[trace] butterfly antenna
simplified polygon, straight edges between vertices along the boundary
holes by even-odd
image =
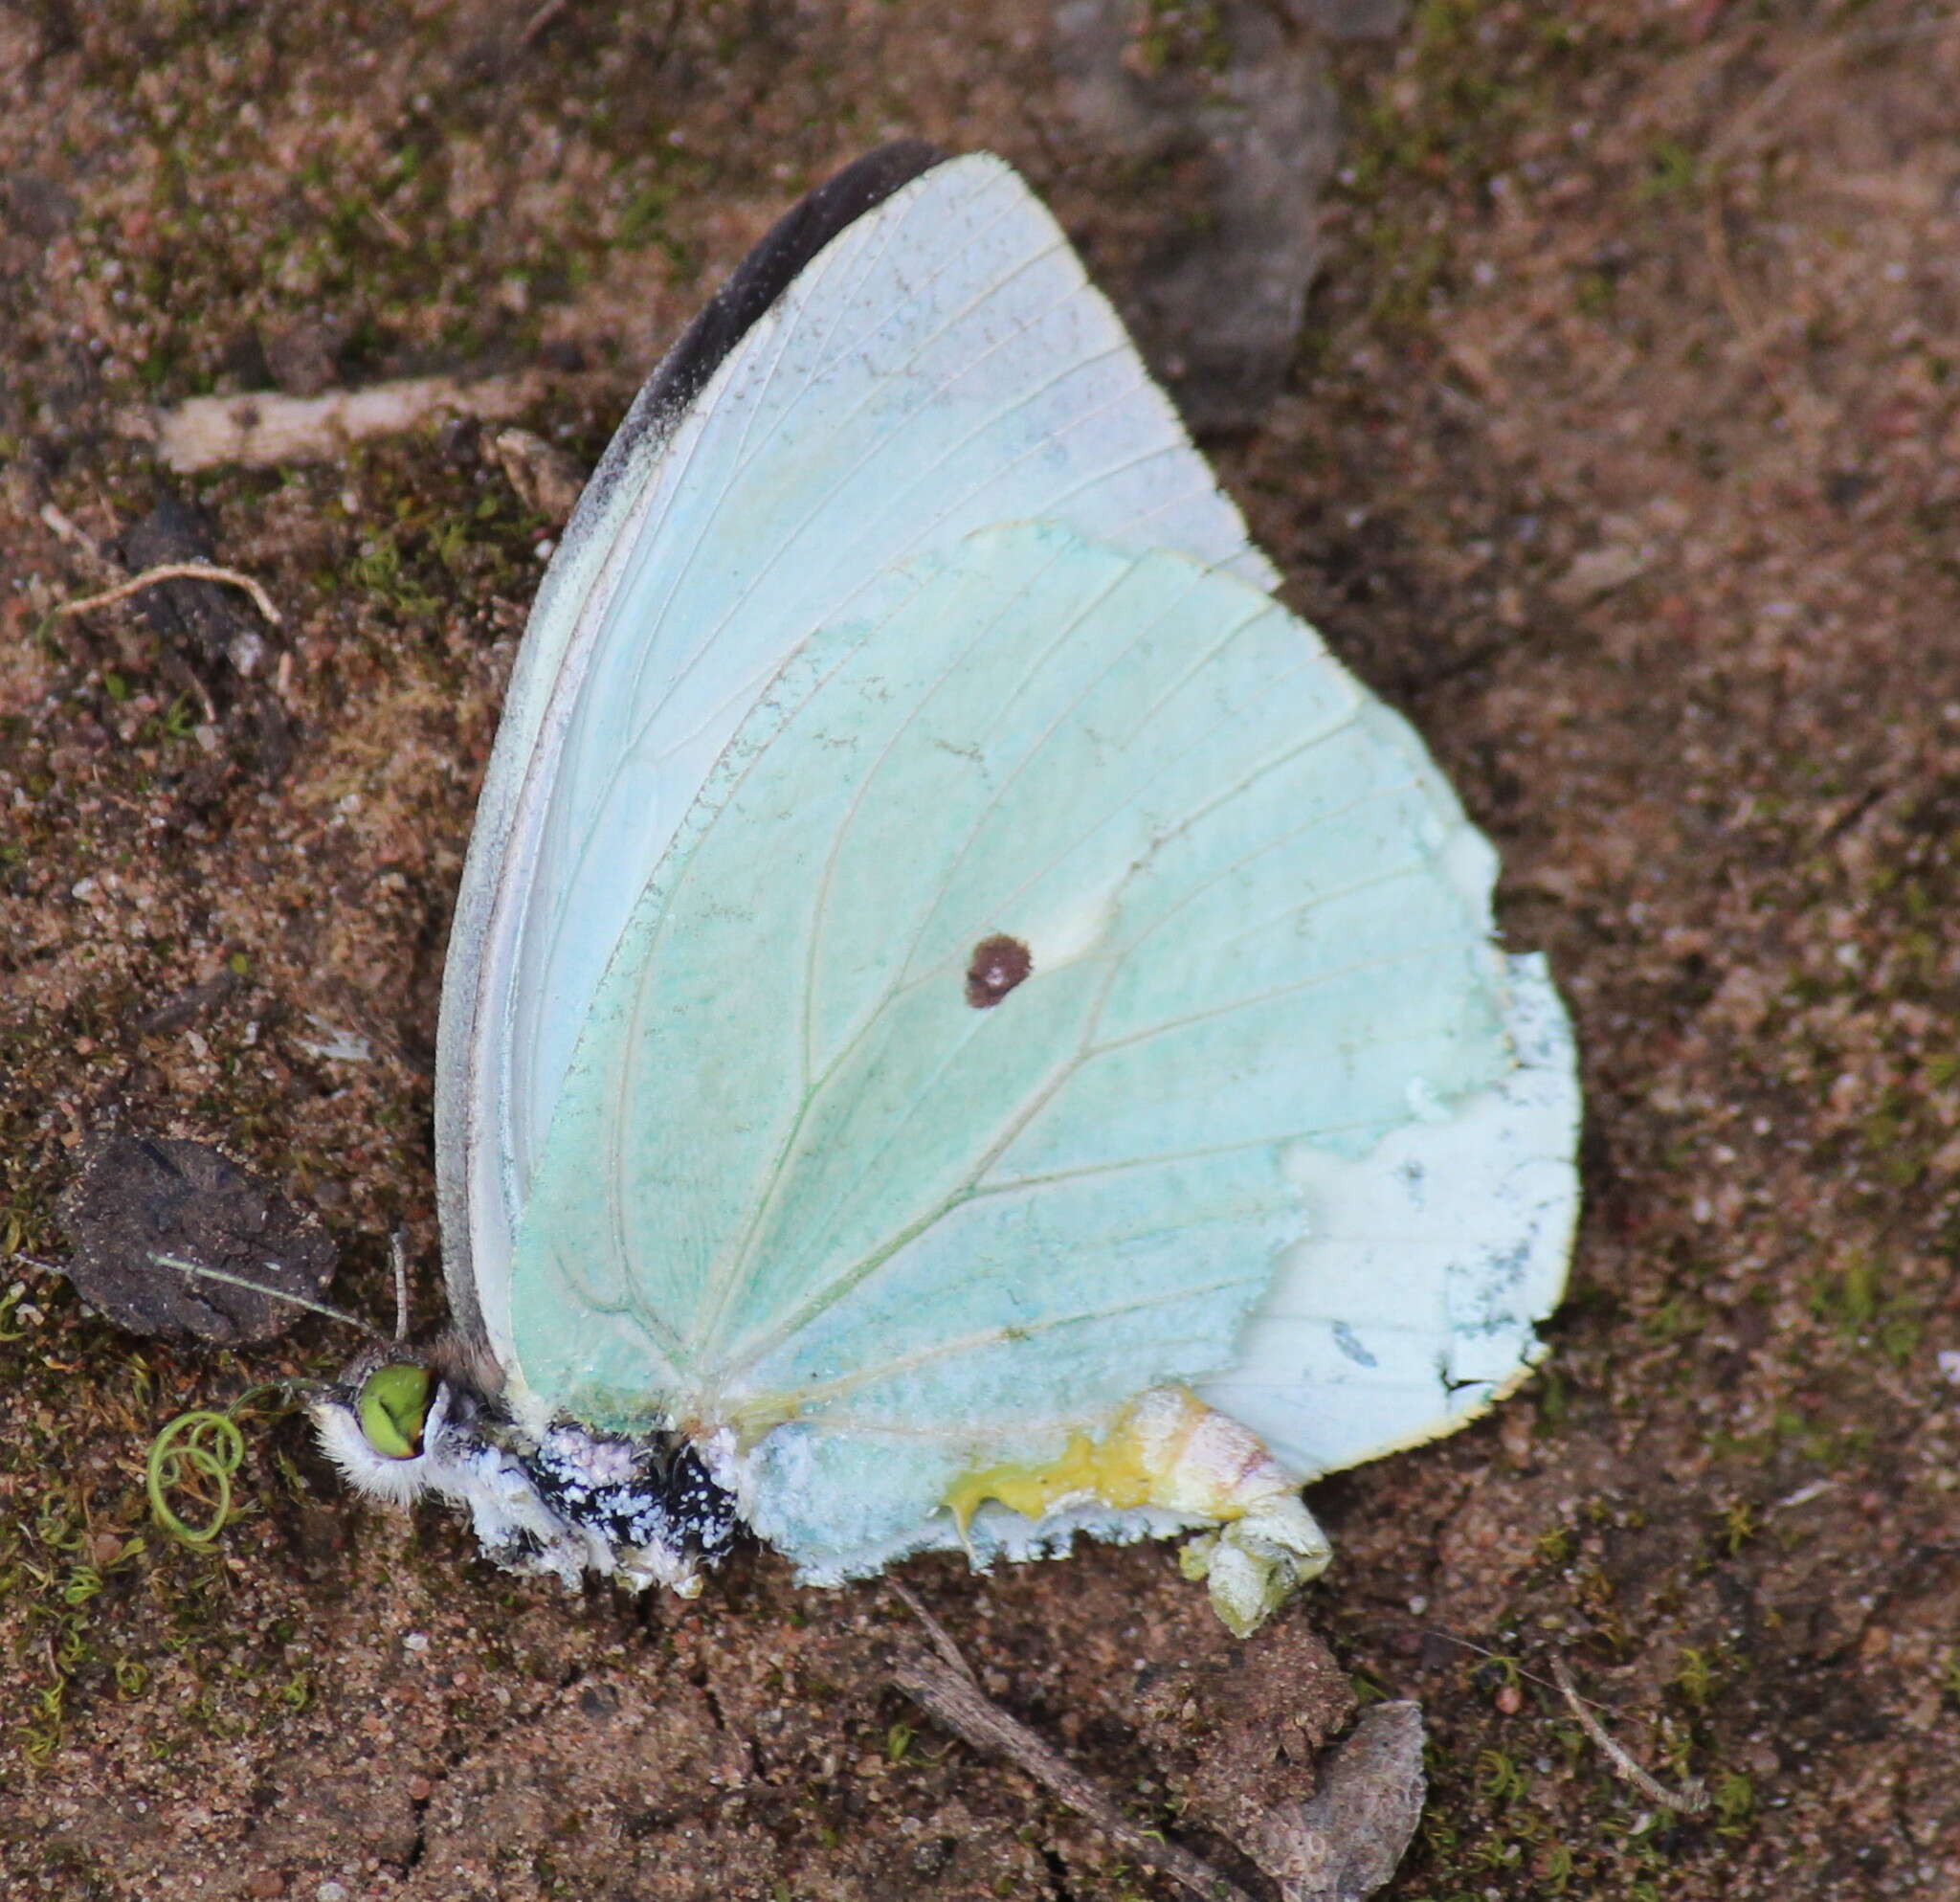
[[[211,1280],[256,1292],[269,1299],[285,1302],[351,1327],[373,1339],[384,1339],[379,1331],[363,1318],[345,1310],[238,1275],[210,1267],[168,1254],[151,1254],[150,1259],[154,1264],[170,1268],[188,1275]]]
[[[277,1393],[283,1398],[302,1402],[322,1395],[332,1395],[341,1391],[336,1382],[319,1377],[295,1376],[266,1383],[262,1391]]]
[[[409,1288],[404,1231],[398,1229],[390,1236],[390,1250],[395,1287],[396,1308],[394,1338],[396,1342],[407,1341],[409,1331]]]

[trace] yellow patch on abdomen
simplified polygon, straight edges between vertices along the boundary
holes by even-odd
[[[1261,1502],[1297,1485],[1248,1429],[1207,1407],[1184,1387],[1152,1388],[1126,1406],[1102,1437],[1074,1432],[1060,1456],[1043,1465],[1004,1464],[964,1475],[948,1489],[945,1502],[963,1533],[981,1506],[992,1500],[1034,1521],[1067,1506],[1097,1503],[1118,1510],[1153,1507],[1220,1523],[1239,1518]]]

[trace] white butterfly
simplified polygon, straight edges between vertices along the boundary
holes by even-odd
[[[429,1488],[463,1504],[500,1562],[575,1578],[584,1567],[688,1591],[741,1520],[819,1584],[874,1572],[910,1551],[963,1545],[977,1559],[1215,1525],[1192,1555],[1228,1622],[1244,1630],[1328,1555],[1299,1482],[1452,1430],[1522,1379],[1561,1286],[1574,1220],[1577,1088],[1566,1019],[1541,963],[1491,946],[1493,856],[1414,736],[1269,595],[1277,578],[1048,213],[1002,161],[905,145],[876,151],[801,203],[750,256],[642,391],[582,500],[533,609],[479,811],[445,973],[435,1114],[444,1246],[457,1339],[435,1356],[367,1355],[316,1412],[326,1445],[360,1487],[397,1499]]]

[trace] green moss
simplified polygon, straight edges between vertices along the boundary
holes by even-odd
[[[1664,135],[1656,139],[1649,149],[1646,169],[1638,182],[1637,194],[1644,202],[1668,198],[1688,192],[1699,181],[1700,162],[1698,152],[1679,139]]]
[[[1674,1675],[1669,1681],[1671,1687],[1693,1710],[1702,1711],[1708,1706],[1719,1680],[1719,1672],[1708,1652],[1701,1648],[1687,1647],[1682,1650],[1680,1663]]]
[[[1141,0],[1132,29],[1131,51],[1140,72],[1150,78],[1180,68],[1213,76],[1225,70],[1231,59],[1232,44],[1222,12],[1214,0]]]
[[[1712,1803],[1722,1833],[1731,1835],[1743,1833],[1755,1809],[1755,1796],[1750,1779],[1745,1775],[1733,1771],[1723,1774],[1716,1781],[1711,1792]]]

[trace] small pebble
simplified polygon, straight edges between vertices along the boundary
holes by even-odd
[[[415,1775],[408,1779],[406,1787],[412,1801],[417,1803],[427,1802],[433,1795],[434,1787],[433,1782],[426,1777]]]
[[[264,1869],[256,1872],[247,1880],[246,1889],[249,1895],[269,1902],[284,1894],[285,1885],[283,1877],[276,1871]]]
[[[1506,1684],[1499,1689],[1495,1695],[1494,1702],[1497,1709],[1502,1714],[1516,1715],[1522,1709],[1523,1699],[1521,1691],[1516,1685]]]

